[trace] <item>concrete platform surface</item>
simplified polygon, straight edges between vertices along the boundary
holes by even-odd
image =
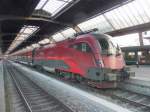
[[[132,69],[131,70],[135,72],[135,76],[145,80],[149,79],[150,81],[150,65],[140,65],[138,69],[136,66],[128,66]]]
[[[150,96],[150,65],[140,65],[138,69],[136,66],[128,66],[132,69],[130,70],[135,72],[135,77],[131,77],[130,79],[126,81],[121,84],[120,83],[120,88],[122,88],[138,93],[143,94],[149,96]]]
[[[150,96],[150,80],[148,80],[142,79],[138,77],[139,78],[136,77],[135,77],[131,78],[131,79],[124,82],[119,85],[120,88],[123,88],[127,90],[135,92],[141,94],[148,96]]]
[[[5,112],[5,95],[4,82],[4,77],[3,70],[2,61],[0,61],[0,112]]]
[[[36,83],[46,91],[50,94],[57,98],[58,99],[63,103],[68,106],[73,110],[76,112],[131,112],[131,111],[120,106],[112,103],[101,98],[95,96],[84,91],[71,86],[66,84],[62,82],[52,78],[44,75],[19,64],[13,63],[14,65],[24,73],[25,73],[27,77],[28,77]]]

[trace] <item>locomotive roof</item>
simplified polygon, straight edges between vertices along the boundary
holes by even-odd
[[[48,49],[49,47],[54,47],[57,44],[58,45],[58,44],[62,44],[63,46],[64,42],[69,42],[70,40],[73,40],[73,41],[77,39],[80,39],[80,38],[87,38],[87,37],[92,37],[97,39],[101,39],[104,38],[107,39],[107,40],[111,38],[112,37],[106,34],[101,34],[101,33],[94,33],[92,32],[92,33],[83,34],[73,38],[67,39],[58,42],[56,42],[56,44],[54,44],[54,46],[49,46],[49,45],[42,46],[38,48],[35,48],[29,51],[23,52],[18,54],[26,54],[26,53],[29,53],[32,52],[33,50],[40,50],[43,49],[44,50],[44,49]],[[48,46],[46,47],[46,46]]]
[[[86,33],[88,34],[84,34],[76,37],[77,38],[83,38],[89,36],[95,37],[97,39],[103,38],[108,39],[113,38],[109,35],[100,33]]]
[[[49,46],[48,44],[46,48],[46,46],[42,46],[38,48],[34,48],[37,50],[39,50],[44,49],[42,50],[47,49],[50,47],[51,47],[51,48],[56,46],[57,45],[64,45],[64,43],[68,43],[69,41],[69,44],[71,40],[72,42],[76,40],[77,39],[85,38],[90,37],[92,37],[98,39],[103,38],[107,39],[107,40],[111,38],[111,36],[105,34],[95,33],[86,33],[88,34],[83,34],[75,37],[73,38],[69,38],[55,43],[54,46]]]
[[[106,34],[95,33],[91,35],[95,35],[93,36],[96,37],[98,39],[103,38],[108,39],[113,38],[111,36]]]

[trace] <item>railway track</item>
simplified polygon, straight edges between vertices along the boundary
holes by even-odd
[[[150,97],[148,96],[137,93],[122,89],[108,89],[102,90],[94,88],[88,86],[83,83],[81,83],[83,84],[74,82],[67,80],[63,80],[58,77],[53,75],[51,75],[52,77],[62,81],[76,87],[88,92],[92,93],[93,94],[94,94],[99,97],[100,96],[101,98],[101,95],[106,96],[108,99],[109,100],[114,103],[114,102],[121,106],[129,109],[133,111],[134,112],[150,112]],[[49,76],[50,74],[44,71],[44,73],[45,75]],[[39,72],[43,72],[43,71],[39,71]]]
[[[19,74],[21,73],[14,67],[9,63],[5,64],[4,69],[7,65],[7,70],[12,79],[13,82],[17,91],[17,92],[21,98],[23,103],[26,108],[26,109],[22,111],[33,112],[72,112],[72,110],[62,103],[57,99],[54,97],[50,95],[41,88],[36,84],[33,82],[23,74]],[[19,102],[20,104],[20,101]]]
[[[143,95],[136,93],[125,90],[117,89],[119,90],[116,90],[111,92],[107,91],[109,92],[108,96],[109,94],[113,99],[117,99],[127,104],[126,105],[128,108],[128,106],[132,108],[130,109],[136,112],[150,112],[150,97],[148,96]],[[133,105],[133,109],[132,107]]]
[[[8,73],[9,72],[4,69],[4,73],[5,75],[4,79],[5,83],[5,92],[6,106],[6,112],[27,112],[26,108],[21,98],[21,97],[18,92],[15,86],[14,87],[14,83],[11,77]]]
[[[107,99],[108,100],[121,106],[125,108],[129,108],[128,109],[133,111],[134,112],[150,112],[150,97],[148,96],[147,96],[137,93],[126,90],[120,89],[111,89],[101,90],[94,88],[88,87],[83,85],[83,86],[78,85],[76,86],[80,88],[80,89],[84,89],[84,90],[92,93],[93,94],[94,94],[99,97],[105,96]]]
[[[103,97],[100,95],[106,96],[107,100],[108,100],[121,106],[130,109],[128,110],[132,110],[134,112],[150,112],[150,97],[148,96],[137,93],[122,89],[111,89],[101,90],[94,88],[83,85],[78,85],[76,86],[80,88],[80,89],[84,89],[86,91],[91,92],[91,93],[96,95],[97,96]]]
[[[107,99],[108,100],[121,106],[125,108],[129,108],[128,109],[133,111],[134,112],[150,112],[150,97],[145,95],[141,94],[126,90],[122,89],[110,89],[102,90],[90,87],[86,86],[88,85],[81,84],[83,85],[79,85],[75,86],[81,89],[85,89],[84,90],[92,93],[93,94],[94,94],[99,97],[103,97],[101,95],[105,96]],[[75,85],[73,84],[72,84],[73,86]]]

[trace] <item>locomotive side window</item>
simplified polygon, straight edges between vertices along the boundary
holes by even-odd
[[[77,45],[73,45],[72,48],[77,49],[78,46]]]
[[[82,44],[82,52],[91,52],[91,50],[90,46],[86,43],[82,43],[81,46]]]
[[[83,43],[78,43],[71,46],[71,48],[73,48],[82,52],[91,52],[91,50],[90,46],[86,43],[81,42]]]
[[[83,44],[79,43],[77,45],[76,43],[77,49],[77,50],[82,51],[82,45]]]
[[[86,52],[87,48],[86,50],[86,43],[83,43],[81,44],[82,48],[82,52]]]

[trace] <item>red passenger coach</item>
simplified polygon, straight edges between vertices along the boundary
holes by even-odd
[[[130,72],[125,70],[125,63],[122,55],[119,46],[113,43],[110,36],[104,34],[86,33],[88,34],[83,34],[71,39],[69,39],[59,42],[55,43],[55,45],[51,46],[49,45],[35,49],[33,51],[25,53],[21,55],[21,60],[18,61],[23,61],[34,66],[39,66],[49,71],[55,71],[59,76],[64,77],[70,79],[74,79],[87,82],[88,84],[98,88],[109,88],[116,87],[118,81],[121,81],[129,78]]]

